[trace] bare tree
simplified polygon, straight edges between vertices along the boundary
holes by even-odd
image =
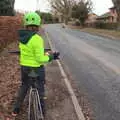
[[[53,11],[59,14],[61,15],[59,16],[62,16],[64,20],[65,23],[67,24],[70,17],[71,17],[72,11],[72,7],[74,0],[49,0],[50,3]]]
[[[78,0],[74,5],[72,9],[72,17],[78,19],[80,22],[83,27],[85,23],[85,22],[88,17],[89,12],[93,11],[92,10],[93,5],[91,0]]]

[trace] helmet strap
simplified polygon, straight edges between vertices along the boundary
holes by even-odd
[[[29,25],[31,26],[26,26],[26,28],[27,30],[36,31],[36,32],[39,31],[39,27],[34,25]]]

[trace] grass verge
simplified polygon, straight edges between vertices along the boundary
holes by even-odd
[[[74,29],[81,30],[79,31],[86,32],[92,34],[101,36],[106,37],[111,39],[115,39],[120,40],[120,31],[112,30],[99,29],[93,28],[82,28],[79,26],[68,26],[69,28]]]

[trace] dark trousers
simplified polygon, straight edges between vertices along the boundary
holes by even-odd
[[[30,79],[28,75],[30,73],[31,69],[31,67],[29,67],[21,66],[21,82],[22,82],[18,92],[18,95],[14,106],[14,110],[16,108],[20,108],[20,107],[23,102],[29,88],[30,88],[31,84],[32,84]],[[36,86],[38,90],[40,98],[43,98],[44,96],[44,92],[45,92],[44,88],[45,80],[45,70],[44,66],[40,66],[42,67],[34,68],[37,74],[38,75],[39,75],[37,80],[36,82]],[[45,100],[41,99],[42,105],[43,108],[44,106],[44,101]]]

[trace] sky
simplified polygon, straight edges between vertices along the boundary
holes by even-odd
[[[15,9],[25,11],[34,11],[38,8],[42,11],[49,11],[50,9],[48,2],[45,2],[48,0],[15,0]]]
[[[40,10],[41,11],[46,11],[46,12],[50,10],[50,7],[48,2],[46,1],[48,0],[16,0],[15,5],[15,9],[25,11],[35,11],[38,7]],[[113,6],[112,1],[113,0],[91,0],[93,3],[93,12],[97,14],[97,15],[101,15],[104,14],[104,13],[109,11],[109,8]],[[38,5],[37,2],[37,1],[39,1]]]

